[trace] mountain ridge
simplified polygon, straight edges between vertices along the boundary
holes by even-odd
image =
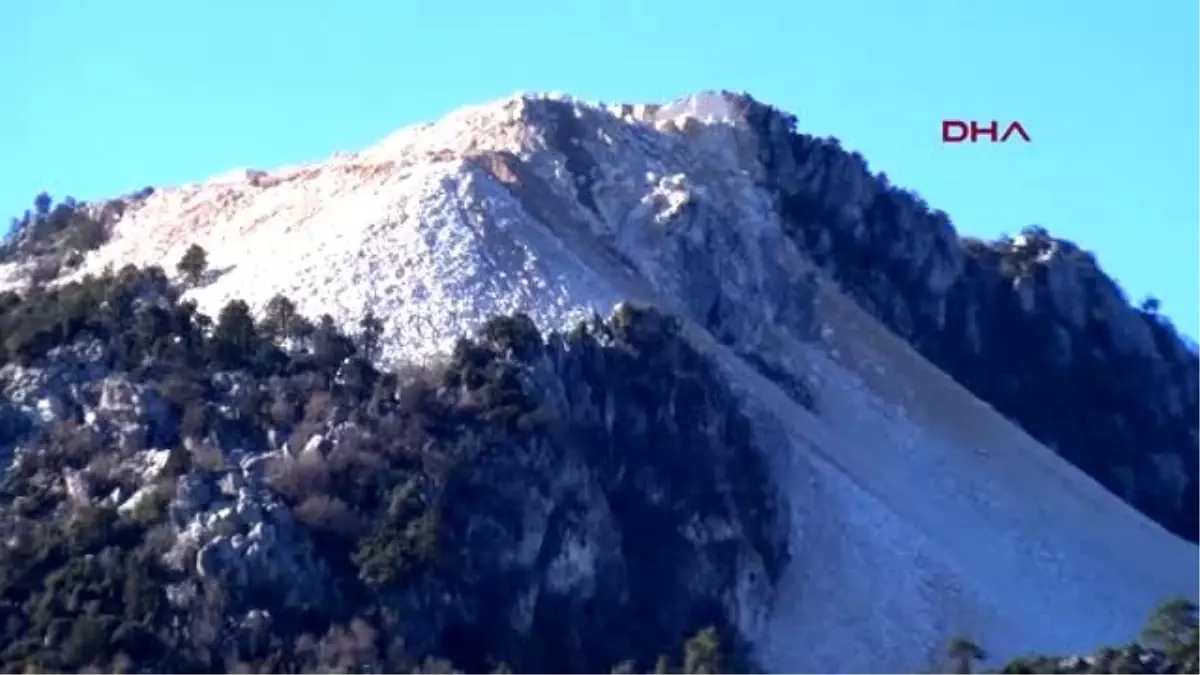
[[[758,638],[771,669],[878,670],[880,654],[893,654],[911,669],[951,632],[970,632],[1003,655],[1020,649],[1077,650],[1124,638],[1158,596],[1177,591],[1193,595],[1195,547],[1175,540],[1111,495],[1113,478],[1095,468],[1107,490],[1066,464],[951,379],[971,381],[973,360],[945,350],[941,331],[978,351],[991,333],[970,337],[982,324],[961,319],[976,307],[960,279],[982,274],[977,260],[1023,251],[1024,244],[967,253],[947,217],[876,179],[862,158],[825,141],[794,134],[795,118],[743,96],[717,91],[658,106],[590,106],[565,97],[523,95],[464,109],[437,122],[407,128],[360,153],[274,171],[241,170],[198,184],[156,190],[125,202],[105,224],[110,239],[82,257],[74,277],[115,264],[153,264],[175,259],[194,242],[208,249],[213,274],[187,294],[212,316],[234,296],[260,311],[277,292],[295,297],[301,315],[330,314],[341,326],[354,326],[369,308],[383,321],[385,360],[437,360],[489,315],[525,313],[542,329],[563,329],[632,299],[678,314],[692,343],[708,346],[757,415],[758,440],[790,502],[793,554],[815,541],[817,579],[780,591],[767,623],[734,618],[745,635]],[[1139,315],[1128,315],[1107,300],[1109,324],[1128,328],[1127,344],[1144,357],[1165,341],[1167,355],[1187,359]],[[1168,432],[1196,435],[1184,412],[1195,399],[1195,376],[1161,392]],[[1018,276],[1014,298],[1027,314],[1044,303],[1074,311],[1060,286]],[[1178,507],[1195,487],[1195,463],[1164,472],[1186,480],[1175,497],[1139,465],[1131,481]],[[803,655],[788,646],[797,631],[826,621],[843,630]],[[1035,277],[1047,249],[1074,254],[1044,232],[1030,231]],[[1040,484],[1039,504],[1011,504],[1013,493]],[[882,588],[872,579],[907,574],[912,587]],[[998,566],[983,549],[1012,536]],[[1111,550],[1136,540],[1147,557]],[[823,500],[804,498],[804,486],[816,486]],[[1105,613],[1088,599],[1107,592]],[[958,528],[941,523],[952,504]],[[1048,621],[1034,625],[1022,617],[1043,612]],[[831,570],[829,558],[862,573]],[[841,533],[838,518],[859,524]],[[1114,593],[1130,577],[1139,584]]]

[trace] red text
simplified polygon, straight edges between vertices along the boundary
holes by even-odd
[[[991,143],[1002,143],[1007,142],[1015,135],[1027,143],[1031,141],[1030,137],[1019,121],[1011,121],[1000,134],[1001,124],[995,120],[982,124],[978,121],[942,120],[942,141],[948,143],[957,143],[967,141],[974,143],[982,136],[987,137]]]

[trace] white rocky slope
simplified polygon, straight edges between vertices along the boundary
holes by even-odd
[[[364,152],[281,170],[235,172],[202,184],[160,189],[124,213],[110,242],[88,257],[79,273],[127,263],[172,265],[190,243],[205,246],[218,277],[192,293],[210,315],[236,296],[258,308],[277,292],[291,296],[306,315],[328,314],[351,326],[368,306],[385,320],[387,359],[432,358],[492,313],[524,311],[545,328],[557,328],[627,298],[652,301],[694,320],[689,333],[722,362],[754,417],[792,511],[794,558],[766,624],[743,620],[772,671],[891,671],[923,668],[937,647],[954,634],[971,636],[998,658],[1025,651],[1067,652],[1131,639],[1152,605],[1172,594],[1197,595],[1197,548],[1168,534],[959,387],[825,283],[815,292],[807,259],[784,235],[751,134],[726,95],[709,93],[661,106],[593,106],[557,97],[519,96],[459,111],[436,123],[407,128]],[[817,413],[806,411],[737,356],[748,351],[809,380],[817,395]],[[719,304],[725,336],[721,343],[701,325]]]

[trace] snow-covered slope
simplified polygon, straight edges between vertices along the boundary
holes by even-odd
[[[544,328],[561,328],[627,298],[653,302],[689,318],[692,338],[720,360],[758,422],[757,431],[792,508],[793,560],[766,626],[745,625],[771,670],[877,671],[922,669],[938,646],[953,635],[969,635],[999,657],[1026,651],[1074,651],[1130,639],[1153,604],[1173,594],[1197,595],[1197,548],[1162,530],[970,395],[823,281],[784,231],[752,130],[744,123],[736,96],[704,93],[662,106],[589,106],[564,97],[518,96],[459,111],[436,123],[404,129],[364,152],[279,170],[234,172],[201,184],[160,189],[125,212],[109,243],[87,257],[79,274],[123,263],[172,265],[190,243],[205,246],[217,277],[191,294],[210,315],[234,297],[260,307],[277,292],[289,295],[307,315],[327,313],[349,326],[369,307],[384,320],[386,359],[430,359],[493,313],[525,311]],[[815,414],[798,404],[741,358],[750,352],[809,382],[817,395]]]

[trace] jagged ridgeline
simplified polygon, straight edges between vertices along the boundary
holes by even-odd
[[[1198,427],[1200,423],[1200,363],[1195,346],[1182,338],[1151,298],[1132,306],[1117,283],[1100,268],[1094,255],[1033,225],[1016,237],[990,242],[958,237],[946,213],[931,209],[917,194],[890,185],[885,174],[872,175],[863,156],[843,150],[836,140],[795,133],[795,117],[746,98],[743,115],[758,132],[761,156],[791,237],[838,281],[854,300],[941,369],[1057,453],[1163,526],[1194,543],[1198,538]]]
[[[792,118],[738,94],[691,96],[664,107],[597,107],[552,97],[519,96],[400,133],[361,153],[272,172],[247,171],[96,205],[38,199],[0,252],[0,289],[0,332],[0,448],[7,471],[0,503],[0,659],[10,670],[463,670],[702,671],[749,668],[739,627],[756,640],[757,656],[775,671],[916,668],[950,632],[965,632],[947,656],[960,672],[985,653],[972,640],[1005,656],[1030,649],[1072,653],[1127,636],[1158,593],[1192,592],[1195,549],[1128,510],[992,413],[983,400],[1171,530],[1195,540],[1197,359],[1151,302],[1133,308],[1088,254],[1033,227],[1017,239],[988,243],[958,238],[948,219],[829,141],[796,134]],[[1186,671],[1196,652],[1194,603],[1170,620],[1172,638],[1079,660],[1033,657],[1010,668],[1075,672],[1108,668]],[[970,397],[853,306],[859,304],[974,393]],[[181,287],[156,268],[97,274],[106,262],[153,264],[174,257]],[[635,305],[570,326],[623,298],[644,298],[685,318]],[[482,330],[448,349],[468,325]]]
[[[746,666],[740,640],[729,628],[730,588],[771,585],[787,561],[778,500],[750,437],[750,427],[709,363],[679,337],[677,321],[652,309],[623,306],[607,319],[594,318],[567,334],[542,335],[524,315],[495,318],[457,346],[443,365],[382,372],[369,359],[378,343],[378,324],[368,315],[358,335],[341,334],[327,316],[311,324],[278,297],[257,322],[244,302],[232,301],[211,321],[157,268],[130,268],[53,287],[0,295],[0,451],[12,461],[0,495],[0,661],[8,672],[60,672],[92,667],[111,672],[316,671],[439,672],[455,666],[475,673],[505,666],[527,671],[686,670],[699,673]]]
[[[0,240],[0,263],[23,262],[33,283],[45,282],[79,266],[88,252],[93,251],[108,241],[113,223],[120,219],[127,209],[154,193],[150,187],[116,199],[92,203],[82,203],[69,196],[56,204],[48,193],[40,193],[35,197],[32,210],[27,210],[19,217],[12,218],[4,235]]]

